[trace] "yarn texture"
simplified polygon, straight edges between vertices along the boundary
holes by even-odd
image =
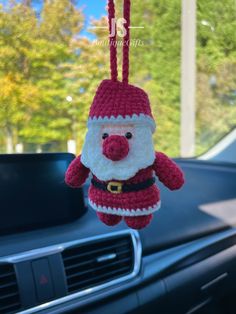
[[[104,80],[98,88],[89,112],[89,120],[95,123],[96,121],[100,122],[111,122],[117,119],[123,118],[122,122],[126,123],[132,122],[133,120],[150,123],[150,127],[151,125],[154,132],[155,128],[155,122],[152,115],[149,99],[147,94],[141,89],[137,87],[133,86],[129,84],[125,84],[121,82],[114,82],[111,80]]]
[[[113,161],[117,161],[121,160],[127,156],[129,152],[129,145],[127,139],[123,136],[115,135],[111,135],[106,138],[103,143],[103,154],[109,159]]]
[[[102,181],[107,181],[115,179],[118,180],[127,180],[135,175],[140,170],[152,165],[155,159],[155,152],[152,139],[152,134],[151,129],[148,124],[140,124],[133,121],[131,125],[125,125],[122,121],[121,126],[118,122],[111,126],[109,122],[99,125],[96,124],[89,126],[82,152],[81,161],[92,173]],[[111,135],[116,135],[125,136],[126,132],[131,132],[134,136],[128,141],[129,145],[129,153],[125,158],[116,162],[113,161],[102,154],[103,141],[102,137],[104,131]]]
[[[155,182],[156,176],[170,190],[180,189],[184,183],[184,175],[178,165],[162,152],[155,152],[152,135],[155,131],[156,125],[154,121],[148,96],[141,88],[129,84],[130,15],[131,0],[124,0],[124,14],[126,32],[123,43],[122,81],[118,81],[116,40],[117,32],[112,30],[115,13],[114,0],[108,0],[108,14],[109,30],[113,36],[109,36],[110,48],[110,61],[111,79],[103,80],[98,87],[90,109],[88,121],[88,129],[81,155],[74,159],[69,166],[65,175],[65,181],[70,187],[75,188],[82,186],[91,173],[92,178],[88,194],[88,200],[91,208],[95,210],[100,221],[109,226],[115,226],[123,220],[128,227],[139,230],[147,226],[151,223],[154,214],[161,206],[160,190]]]

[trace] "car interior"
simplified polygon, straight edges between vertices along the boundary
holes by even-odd
[[[236,314],[236,31],[236,0],[102,0],[0,0],[0,314]]]
[[[64,183],[64,173],[75,155],[67,153],[0,155],[1,212],[5,214],[1,217],[0,260],[0,313],[168,313],[235,313],[236,301],[234,296],[236,279],[235,262],[236,251],[235,214],[236,168],[234,164],[193,159],[177,159],[176,161],[184,170],[186,178],[186,185],[170,197],[165,187],[161,189],[163,205],[148,228],[138,231],[130,229],[123,223],[114,228],[108,227],[99,222],[94,211],[88,208],[87,197],[87,183],[83,189],[71,189]]]

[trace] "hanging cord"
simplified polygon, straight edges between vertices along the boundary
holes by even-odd
[[[130,7],[131,5],[130,0],[124,0],[123,16],[126,21],[125,25],[126,33],[123,40],[123,59],[122,76],[122,80],[124,83],[128,83],[129,79],[129,57],[130,39]]]
[[[114,0],[108,0],[108,10],[109,30],[109,35],[113,33],[111,32],[115,32],[113,36],[109,36],[110,56],[110,64],[111,78],[113,81],[117,81],[118,74],[117,67],[117,55],[116,36],[117,31],[116,27],[116,23],[114,23],[115,15],[115,9]],[[113,29],[114,26],[114,31]]]

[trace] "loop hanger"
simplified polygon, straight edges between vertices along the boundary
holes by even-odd
[[[117,81],[118,77],[117,62],[117,44],[116,40],[117,36],[117,28],[115,18],[115,7],[114,0],[108,0],[108,9],[109,31],[109,35],[110,57],[110,63],[111,81]],[[125,25],[124,23],[125,31],[125,35],[123,39],[123,50],[122,71],[122,82],[128,84],[129,80],[129,61],[130,39],[130,14],[131,0],[124,0],[123,5],[123,16],[125,20]]]
[[[130,0],[124,0],[123,12],[123,16],[126,22],[125,25],[126,34],[123,39],[123,56],[122,75],[122,79],[123,83],[127,83],[128,85],[129,77],[129,58],[130,38]]]
[[[117,67],[117,50],[116,39],[117,29],[115,19],[115,9],[114,0],[109,0],[108,3],[108,10],[109,30],[109,37],[110,57],[110,64],[111,80],[116,81],[117,81],[118,74]],[[111,36],[111,35],[113,31],[115,35]],[[114,31],[113,29],[114,26]]]

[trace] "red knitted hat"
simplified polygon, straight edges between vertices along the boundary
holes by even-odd
[[[89,124],[99,122],[122,123],[130,122],[135,123],[148,123],[151,127],[154,132],[155,129],[155,122],[152,115],[151,110],[149,99],[147,94],[141,89],[132,85],[123,82],[108,80],[104,80],[98,88],[91,107],[89,115]]]
[[[104,80],[99,86],[90,109],[88,125],[100,122],[119,123],[144,123],[149,124],[153,132],[155,129],[155,122],[152,115],[149,99],[147,94],[141,89],[132,85],[128,84],[129,68],[129,51],[130,39],[129,35],[130,17],[130,1],[124,1],[124,17],[126,21],[126,35],[123,41],[123,72],[122,70],[123,77],[122,82],[117,80],[118,75],[117,68],[116,31],[113,37],[110,37],[110,58],[111,80]],[[114,1],[109,1],[108,11],[109,15],[109,29],[111,34],[112,21],[115,17]]]

